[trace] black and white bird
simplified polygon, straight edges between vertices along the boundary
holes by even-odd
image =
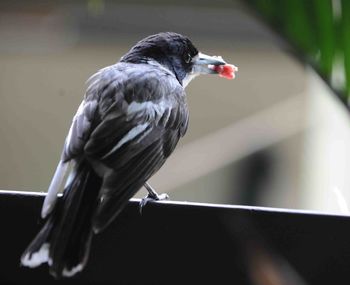
[[[141,207],[150,199],[156,200],[168,198],[166,194],[158,195],[147,182],[159,169],[173,151],[179,140],[186,132],[189,119],[189,115],[184,88],[198,74],[220,74],[218,67],[227,65],[221,57],[211,57],[199,52],[187,37],[171,32],[167,32],[149,36],[139,42],[115,64],[102,69],[89,79],[86,94],[74,118],[65,142],[61,157],[43,205],[41,215],[44,220],[44,226],[21,256],[21,265],[35,267],[47,262],[54,277],[71,276],[83,269],[88,259],[92,236],[106,228],[123,209],[129,200],[143,185],[150,193],[141,203]],[[63,193],[61,199],[56,198],[62,189]]]

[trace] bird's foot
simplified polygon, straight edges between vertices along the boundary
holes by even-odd
[[[145,207],[148,202],[153,201],[158,201],[167,200],[169,199],[169,195],[166,193],[157,194],[154,190],[152,193],[150,193],[140,201],[139,208],[140,214],[142,214],[143,207]]]

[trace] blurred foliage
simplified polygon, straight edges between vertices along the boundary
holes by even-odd
[[[271,25],[290,42],[291,42],[304,57],[318,72],[335,91],[349,104],[350,98],[350,0],[249,0],[249,2],[267,22]]]

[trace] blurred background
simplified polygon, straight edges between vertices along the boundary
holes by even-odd
[[[160,192],[167,192],[173,200],[276,207],[281,208],[314,210],[332,213],[349,214],[350,190],[350,147],[350,116],[344,104],[347,99],[345,57],[333,57],[336,47],[326,45],[334,39],[323,23],[332,23],[333,16],[341,19],[342,1],[316,1],[312,3],[326,3],[323,10],[319,9],[319,19],[312,27],[327,37],[308,50],[308,40],[312,41],[315,34],[308,24],[309,18],[302,5],[313,1],[285,1],[277,6],[280,1],[165,1],[104,1],[100,0],[51,2],[45,1],[3,1],[0,6],[0,189],[46,192],[57,164],[70,123],[83,97],[87,78],[99,69],[116,62],[134,43],[148,35],[163,31],[173,31],[187,35],[200,50],[208,54],[223,56],[226,61],[239,67],[238,77],[233,82],[214,76],[200,77],[193,81],[187,89],[191,118],[187,134],[166,164],[151,180],[151,185]],[[323,55],[331,52],[331,60]],[[145,196],[145,191],[141,191],[137,197]]]

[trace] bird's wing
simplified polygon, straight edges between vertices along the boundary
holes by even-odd
[[[104,179],[95,216],[93,221],[94,231],[99,231],[109,224],[122,209],[128,201],[157,170],[162,166],[166,159],[173,151],[179,139],[186,132],[188,121],[188,111],[184,91],[175,78],[161,71],[153,70],[142,71],[139,67],[135,72],[130,68],[127,80],[121,83],[114,82],[114,88],[106,88],[99,101],[99,108],[105,110],[100,113],[101,121],[93,130],[84,148],[85,153],[104,174]]]
[[[98,104],[98,96],[100,85],[100,79],[103,69],[89,79],[88,83],[88,87],[85,98],[80,105],[74,117],[64,144],[62,155],[50,184],[47,194],[44,201],[41,213],[42,218],[45,218],[52,210],[57,199],[57,195],[63,188],[68,175],[71,169],[72,159],[82,155],[84,146],[93,128],[93,124],[96,120],[96,116]]]

